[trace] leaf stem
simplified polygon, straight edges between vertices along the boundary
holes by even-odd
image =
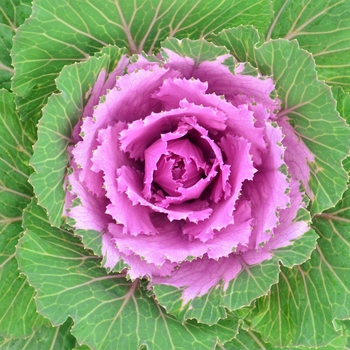
[[[291,40],[294,37],[298,35],[300,31],[306,27],[307,25],[311,23],[320,16],[327,12],[327,11],[340,4],[340,2],[336,3],[331,6],[322,10],[322,11],[317,14],[304,23],[298,28],[292,31],[290,31],[287,35],[286,33],[285,39]],[[293,26],[292,29],[294,26],[293,24]]]
[[[132,37],[132,35],[129,27],[126,22],[122,12],[117,0],[115,3],[116,6],[118,11],[123,25],[123,29],[124,31],[129,44],[129,46],[131,53],[138,53],[136,45]]]
[[[266,41],[270,40],[271,38],[272,33],[277,23],[285,8],[289,1],[290,0],[286,0],[282,7],[280,9],[278,13],[272,23],[266,37]]]
[[[0,69],[3,70],[4,70],[12,74],[14,74],[14,69],[11,68],[5,65],[0,62]]]
[[[0,6],[0,10],[3,15],[9,24],[9,25],[14,33],[16,32],[16,27],[15,25],[10,19],[1,7]]]
[[[266,349],[262,343],[260,341],[251,330],[252,329],[248,329],[247,332],[252,338],[260,347],[261,349],[266,350]]]

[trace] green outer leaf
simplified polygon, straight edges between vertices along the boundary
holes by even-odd
[[[32,328],[38,329],[46,321],[37,314],[34,299],[34,289],[29,286],[25,278],[19,274],[15,253],[16,245],[21,231],[22,211],[30,201],[32,193],[31,187],[27,181],[31,170],[28,164],[31,151],[31,145],[35,136],[34,126],[33,122],[21,123],[16,113],[12,94],[5,90],[0,90],[0,132],[1,136],[0,151],[0,274],[1,278],[0,289],[0,335],[7,337],[26,337],[32,333]]]
[[[224,284],[220,283],[214,287],[205,295],[194,299],[184,306],[182,298],[182,290],[171,286],[163,285],[157,285],[153,286],[156,297],[160,304],[165,306],[167,310],[181,320],[194,318],[204,323],[213,324],[226,315],[225,307],[230,310],[236,310],[248,305],[255,299],[262,295],[266,294],[273,284],[278,281],[278,274],[280,270],[279,262],[289,267],[300,264],[309,258],[310,252],[314,249],[317,236],[313,230],[310,230],[299,239],[292,245],[275,250],[272,259],[264,261],[260,264],[253,266],[244,266],[239,275],[230,282],[226,290],[224,290]]]
[[[290,270],[282,269],[281,276],[279,284],[273,287],[268,295],[257,301],[257,307],[252,324],[253,329],[261,333],[264,340],[279,346],[286,346],[290,344],[297,346],[324,346],[336,339],[341,335],[338,328],[335,328],[334,320],[350,318],[350,245],[348,241],[348,231],[350,220],[350,189],[348,189],[336,207],[316,216],[314,220],[314,228],[320,236],[317,248],[313,253],[310,260],[303,264]]]
[[[12,67],[10,53],[12,46],[12,38],[18,28],[31,13],[31,0],[1,0],[0,9],[0,88],[10,89],[10,80],[14,72]]]
[[[132,282],[128,281],[120,274],[107,275],[104,269],[100,268],[100,259],[84,250],[79,240],[67,231],[51,226],[45,213],[46,212],[34,202],[26,209],[24,216],[25,233],[18,244],[17,257],[20,267],[37,291],[36,300],[39,312],[49,318],[53,325],[62,324],[69,315],[75,323],[72,331],[79,343],[88,345],[93,349],[113,350],[118,349],[137,349],[143,344],[150,349],[212,349],[218,341],[223,343],[233,338],[238,327],[238,319],[229,318],[212,327],[201,325],[194,321],[187,322],[183,325],[172,316],[168,315],[153,299],[147,296],[138,280]]]
[[[347,122],[349,125],[350,119],[350,94],[346,92],[345,93],[341,87],[334,87],[333,86],[332,91],[334,97],[337,102],[337,107],[336,105],[337,110],[339,113]]]
[[[342,160],[347,156],[350,146],[350,129],[336,111],[335,102],[331,95],[329,87],[317,79],[314,63],[310,54],[303,50],[300,50],[296,41],[290,42],[282,39],[268,42],[257,48],[253,45],[258,43],[258,34],[252,27],[242,27],[224,31],[212,38],[215,43],[226,46],[241,61],[248,59],[250,63],[258,68],[263,75],[271,75],[275,82],[278,96],[282,102],[282,110],[278,113],[277,117],[288,115],[292,126],[309,149],[315,156],[315,162],[309,164],[310,168],[310,176],[309,185],[313,194],[310,208],[313,213],[319,213],[335,205],[346,188],[347,175],[341,164]]]
[[[314,348],[299,346],[298,347],[290,346],[277,347],[270,343],[266,343],[260,334],[254,331],[251,324],[251,315],[255,305],[255,302],[251,307],[246,309],[245,315],[243,314],[243,318],[239,332],[230,342],[225,343],[224,347],[217,347],[216,350],[231,350],[235,349],[256,350],[276,350],[280,349],[289,350],[309,350]],[[342,327],[343,335],[336,338],[330,343],[325,346],[320,346],[316,349],[323,350],[340,350],[349,349],[346,346],[349,341],[349,330],[350,320],[346,320],[344,321],[336,321],[339,329]],[[270,323],[271,328],[274,326]],[[283,333],[279,334],[283,337]]]
[[[125,51],[116,47],[107,47],[103,52],[110,53],[100,55],[100,57],[92,57],[84,63],[78,63],[65,67],[56,81],[58,89],[63,93],[51,95],[47,105],[43,110],[43,116],[38,125],[38,140],[34,147],[34,153],[31,159],[31,164],[35,171],[31,176],[30,180],[40,204],[47,209],[51,223],[56,226],[61,226],[65,194],[64,185],[64,180],[68,160],[67,147],[71,141],[72,130],[82,116],[83,110],[87,102],[85,98],[87,92],[92,89],[100,72],[104,69],[108,72],[111,64],[116,64]]]
[[[231,341],[225,344],[224,348],[218,348],[215,350],[238,350],[236,349],[245,350],[281,350],[281,347],[276,347],[269,343],[265,343],[260,334],[254,332],[249,328],[245,329],[241,329],[238,335]],[[342,336],[337,338],[329,344],[325,346],[317,347],[317,350],[342,350],[347,349],[346,345],[348,340],[348,331]],[[283,347],[283,350],[311,350],[312,348],[300,346],[301,347]]]
[[[83,0],[52,2],[45,0],[34,0],[32,17],[23,25],[14,39],[13,58],[15,69],[13,88],[17,95],[16,103],[23,119],[38,116],[49,95],[55,91],[54,79],[65,65],[85,59],[108,44],[129,48],[130,52],[152,51],[159,48],[159,43],[167,37],[190,38],[195,39],[206,36],[213,31],[242,24],[253,24],[262,31],[266,31],[272,16],[272,6],[270,0],[220,0],[176,0],[136,0],[132,2],[119,1]]]
[[[346,329],[346,332],[348,336],[347,341],[346,347],[345,345],[344,348],[349,349],[350,349],[350,320],[348,319],[349,320],[345,320],[337,321],[337,322],[340,326]]]
[[[189,57],[193,59],[196,65],[198,65],[203,62],[210,61],[214,61],[220,56],[228,56],[223,63],[224,66],[225,64],[234,75],[236,63],[234,58],[226,47],[222,46],[217,46],[207,41],[202,39],[196,40],[185,39],[179,40],[175,38],[169,38],[162,42],[161,49],[161,53],[166,62],[167,58],[168,59],[166,51],[163,49],[168,49],[184,57]],[[246,75],[257,76],[259,72],[256,67],[252,67],[247,61],[244,66],[244,70],[239,74]],[[151,61],[154,57],[146,57]]]
[[[164,49],[168,49],[176,53],[181,56],[185,57],[189,57],[193,59],[196,65],[198,65],[202,62],[209,61],[215,61],[218,56],[226,55],[230,53],[227,48],[221,46],[217,46],[212,43],[208,42],[204,40],[196,40],[182,39],[181,41],[175,38],[168,38],[162,43],[161,47],[162,57],[167,58],[166,51],[165,53]]]
[[[85,345],[83,345],[78,347],[77,347],[71,350],[90,350],[90,348]]]
[[[70,329],[73,323],[71,319],[68,319],[63,325],[56,327],[48,327],[44,326],[39,330],[31,334],[28,338],[24,339],[5,339],[0,337],[0,348],[3,350],[14,350],[25,349],[29,350],[36,349],[41,350],[51,349],[68,350],[72,350],[73,347],[78,346],[74,337],[70,333]]]
[[[348,125],[350,125],[350,93],[345,92],[339,87],[333,87],[332,90],[333,95],[337,102],[337,110],[340,114],[347,122]],[[348,174],[348,175],[350,179],[350,157],[348,157],[343,161],[343,165]]]
[[[325,80],[327,84],[341,86],[348,91],[350,91],[350,9],[348,0],[274,0],[274,9],[276,16],[267,34],[267,38],[285,38],[290,40],[296,38],[301,47],[312,53],[316,62],[316,66],[320,79]]]

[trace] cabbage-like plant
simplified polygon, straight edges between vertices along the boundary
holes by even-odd
[[[5,0],[0,12],[3,51],[0,55],[0,125],[3,142],[0,148],[1,171],[0,234],[1,279],[0,294],[0,344],[3,349],[256,349],[295,348],[342,349],[347,348],[350,312],[350,242],[348,235],[350,218],[348,186],[350,131],[346,121],[350,112],[350,9],[347,0],[247,1],[180,0],[90,1]]]

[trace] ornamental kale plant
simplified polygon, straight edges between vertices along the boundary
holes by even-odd
[[[286,349],[345,349],[350,347],[350,200],[348,186],[350,135],[349,122],[350,106],[350,7],[347,0],[273,0],[247,1],[180,0],[90,1],[4,0],[0,6],[1,39],[0,66],[1,187],[0,218],[0,341],[1,349]]]

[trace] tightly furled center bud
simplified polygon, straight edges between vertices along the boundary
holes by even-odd
[[[154,178],[149,192],[145,185],[144,191],[144,195],[159,205],[166,206],[172,203],[180,204],[185,201],[197,198],[201,195],[210,182],[209,179],[203,183],[211,169],[210,160],[205,158],[201,149],[187,138],[181,138],[168,141],[158,140],[145,150],[145,167],[152,170],[146,175]],[[154,165],[154,151],[162,146],[159,144],[165,145],[165,152],[158,156],[158,160],[155,167],[147,163],[149,159]]]
[[[169,195],[176,196],[181,194],[176,190],[180,187],[184,187],[187,188],[194,185],[204,175],[206,177],[209,166],[204,158],[201,150],[187,139],[181,139],[179,140],[172,140],[167,143],[167,147],[168,153],[161,156],[157,164],[157,168],[154,174],[154,181],[164,189]]]

